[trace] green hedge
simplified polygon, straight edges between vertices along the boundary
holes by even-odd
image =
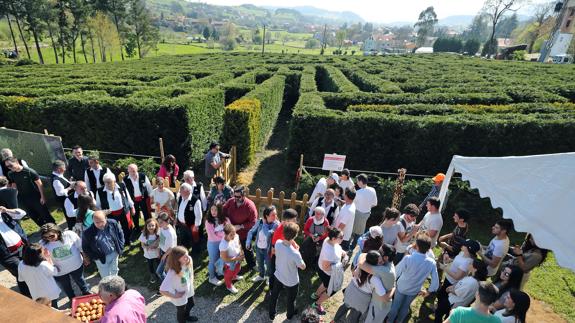
[[[303,152],[306,165],[320,166],[325,152],[336,152],[347,156],[346,164],[349,168],[390,171],[403,167],[412,173],[431,174],[447,169],[453,155],[476,156],[499,156],[553,153],[575,151],[575,116],[573,104],[553,104],[545,106],[538,104],[525,104],[514,107],[505,113],[470,113],[462,111],[450,114],[421,113],[426,110],[440,112],[438,108],[433,106],[403,107],[398,108],[382,107],[381,112],[369,111],[355,112],[359,109],[354,106],[347,114],[324,108],[320,95],[303,93],[295,109],[290,130],[290,143],[288,153],[290,160],[295,163]],[[415,113],[409,114],[401,114],[410,110]],[[384,113],[394,109],[391,113]]]
[[[358,87],[349,80],[347,78],[340,69],[329,65],[318,65],[316,68],[316,78],[318,89],[323,92],[339,92],[348,93],[359,92]]]
[[[402,91],[400,87],[392,82],[387,80],[382,79],[375,75],[366,72],[361,70],[355,70],[346,69],[342,70],[347,77],[364,92],[387,93],[401,93]]]
[[[247,99],[257,99],[261,104],[261,116],[257,146],[259,150],[264,147],[275,125],[282,106],[286,80],[286,76],[277,74],[256,87],[255,89],[244,96]]]
[[[118,152],[159,155],[158,137],[164,138],[165,151],[176,156],[181,167],[196,165],[201,161],[210,141],[219,139],[222,131],[224,107],[224,94],[222,90],[202,89],[193,94],[162,100],[139,98],[132,99],[108,97],[99,92],[67,95],[39,98],[9,97],[0,97],[0,115],[1,125],[10,128],[38,132],[43,132],[43,128],[62,137],[65,144],[69,146],[79,144],[89,148]]]
[[[224,118],[224,130],[222,136],[222,144],[225,149],[229,149],[232,145],[236,145],[237,155],[238,153],[237,167],[242,168],[248,165],[254,160],[259,138],[262,110],[262,106],[259,100],[244,98],[236,101],[226,107]]]

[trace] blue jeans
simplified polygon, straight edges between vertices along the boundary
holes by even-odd
[[[106,255],[105,262],[104,264],[98,260],[95,260],[99,273],[102,279],[103,278],[109,276],[118,275],[119,270],[118,265],[119,256],[117,252],[113,252],[110,254]]]
[[[413,301],[417,296],[417,294],[413,295],[406,295],[396,290],[392,303],[391,308],[387,316],[388,320],[388,323],[403,322],[407,316],[408,312],[409,312],[410,306]]]
[[[209,259],[208,265],[209,279],[216,278],[215,264],[216,262],[220,257],[220,253],[219,248],[220,241],[208,241],[207,243],[207,247]]]
[[[270,273],[271,267],[271,260],[269,255],[267,251],[267,249],[263,249],[256,247],[255,247],[257,262],[258,266],[259,276],[262,277],[273,275],[273,273]]]
[[[160,262],[156,270],[156,273],[158,277],[162,280],[165,278],[166,274],[164,268],[165,270],[165,268],[167,257],[163,260],[160,258]],[[160,257],[164,256],[163,255],[164,253],[161,249],[160,251]]]

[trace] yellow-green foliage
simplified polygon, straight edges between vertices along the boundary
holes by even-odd
[[[222,143],[224,147],[229,147],[233,145],[237,145],[238,161],[238,167],[244,167],[253,161],[257,150],[261,128],[260,128],[262,108],[261,102],[254,98],[250,99],[244,98],[235,101],[226,107],[224,117],[224,129],[222,139]]]

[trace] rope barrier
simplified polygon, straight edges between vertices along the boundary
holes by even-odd
[[[361,170],[357,170],[349,169],[350,172],[359,173],[379,174],[392,176],[396,176],[399,174],[396,172],[381,172],[377,171]],[[411,174],[407,173],[406,176],[412,177],[425,178],[431,178],[435,176],[436,175],[431,175]],[[323,168],[319,167],[307,166],[303,165],[302,168],[305,173],[311,176],[311,175],[306,169],[306,168],[325,171]],[[453,176],[452,178],[460,179],[462,177]]]

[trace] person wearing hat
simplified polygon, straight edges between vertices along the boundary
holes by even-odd
[[[311,195],[308,203],[312,203],[319,197],[323,196],[328,188],[330,188],[334,189],[338,186],[339,178],[338,174],[334,172],[334,173],[329,174],[331,175],[326,178],[321,178],[316,185]]]
[[[431,197],[439,197],[441,187],[443,182],[445,178],[445,174],[441,173],[437,173],[432,179],[434,183],[430,191],[426,197],[421,203],[419,206],[420,210],[421,210],[420,214],[424,214],[428,211],[426,205],[428,201]]]
[[[314,208],[314,215],[307,220],[304,226],[304,240],[301,247],[301,252],[305,262],[308,267],[314,266],[317,262],[323,241],[327,237],[328,233],[329,223],[326,216],[326,210],[320,206]]]
[[[352,261],[352,268],[357,267],[358,261],[362,253],[366,253],[372,250],[379,250],[384,244],[384,236],[383,231],[381,226],[371,226],[367,232],[358,239],[359,250],[356,254]]]
[[[353,181],[350,177],[350,173],[349,169],[345,168],[342,171],[340,176],[339,177],[339,181],[338,185],[345,191],[346,188],[351,188],[349,189],[355,188],[354,182]]]
[[[449,258],[448,254],[444,254],[443,264],[438,265],[445,271],[445,278],[442,285],[438,291],[437,296],[439,303],[439,299],[444,299],[448,298],[447,288],[455,284],[460,280],[466,277],[473,262],[473,260],[477,258],[477,252],[481,249],[480,243],[474,240],[468,239],[462,242],[461,251],[453,260]],[[435,322],[442,322],[443,315],[447,314],[440,311],[439,316],[436,313]]]

